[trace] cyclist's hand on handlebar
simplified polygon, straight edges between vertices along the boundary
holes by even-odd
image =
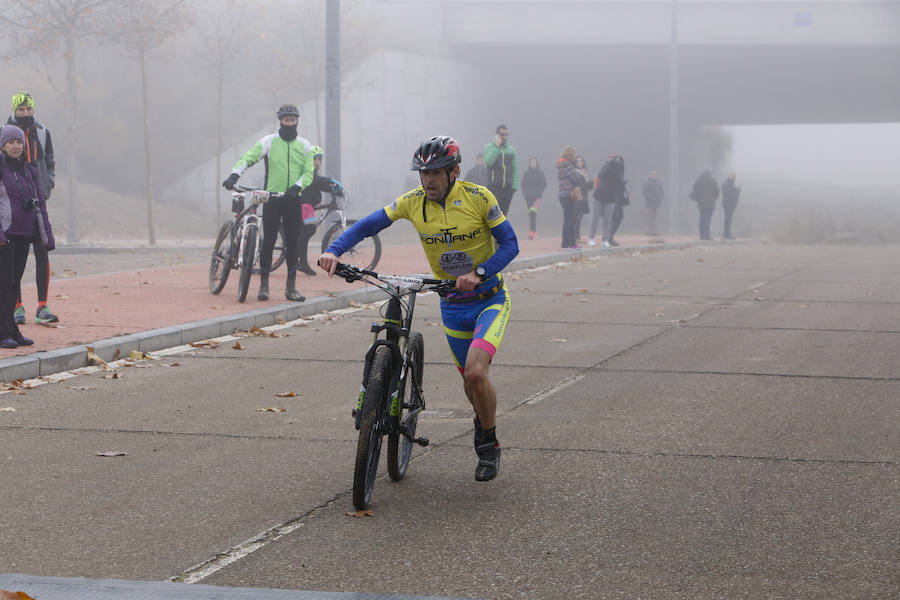
[[[299,199],[302,193],[302,188],[298,185],[293,185],[287,189],[283,196],[284,198],[289,199]]]
[[[239,179],[239,175],[236,173],[232,173],[223,181],[222,185],[225,189],[229,190],[233,190],[234,186]]]
[[[343,188],[341,182],[337,180],[332,178],[330,181],[329,192],[334,195],[343,195]]]
[[[337,267],[339,260],[337,256],[328,252],[324,252],[318,260],[318,266],[328,273],[330,278],[333,276]]]
[[[481,278],[473,271],[470,272],[461,276],[456,279],[456,289],[459,291],[473,291],[477,285],[481,283]]]

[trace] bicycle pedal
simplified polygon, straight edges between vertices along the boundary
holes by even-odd
[[[424,437],[414,438],[412,441],[424,447],[429,445],[430,442],[428,438],[423,436]]]

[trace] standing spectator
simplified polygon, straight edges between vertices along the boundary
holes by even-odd
[[[36,166],[27,162],[24,157],[27,141],[24,132],[15,125],[6,124],[0,130],[0,348],[12,349],[21,346],[31,346],[33,341],[23,336],[14,318],[16,297],[24,271],[30,243],[35,239],[39,240],[48,252],[56,247],[46,209],[46,204]]]
[[[8,124],[15,125],[24,131],[25,139],[25,150],[22,159],[36,167],[41,187],[45,200],[49,199],[51,192],[55,185],[55,163],[52,140],[49,130],[34,118],[34,99],[28,92],[20,92],[12,96],[13,115],[9,117]],[[50,272],[48,252],[39,237],[34,239],[33,250],[36,266],[36,283],[38,300],[35,322],[43,324],[59,322],[59,318],[48,307],[48,299]],[[14,316],[16,324],[22,324],[26,322],[25,310],[22,301],[21,289],[18,289]]]
[[[523,175],[521,181],[521,190],[525,200],[529,216],[529,239],[537,239],[536,223],[538,208],[542,198],[543,192],[547,185],[546,177],[540,166],[538,159],[532,155],[529,160],[529,164],[528,168]]]
[[[646,235],[651,236],[657,236],[656,224],[657,220],[657,212],[664,197],[664,189],[658,178],[657,170],[651,170],[648,178],[644,183],[642,187],[642,192],[647,210],[647,226]]]
[[[699,212],[699,234],[701,240],[711,240],[710,231],[710,225],[715,206],[716,201],[719,195],[720,188],[713,176],[711,169],[707,167],[695,181],[690,195],[690,199],[696,202]]]
[[[299,232],[302,217],[300,197],[304,189],[312,183],[314,172],[314,157],[311,142],[298,136],[299,109],[294,105],[286,104],[279,107],[276,114],[280,126],[278,132],[264,137],[242,156],[235,165],[232,172],[222,184],[225,189],[231,190],[245,170],[263,158],[265,166],[265,189],[280,196],[268,199],[263,214],[263,241],[259,256],[260,266],[260,284],[257,299],[263,301],[269,300],[269,276],[271,269],[274,246],[280,226],[284,227],[284,241],[286,257],[287,276],[285,299],[302,303],[306,299],[296,288],[297,256]]]
[[[483,155],[487,170],[487,186],[495,196],[503,213],[507,215],[514,194],[517,188],[519,180],[517,150],[508,142],[509,134],[507,127],[501,123],[496,129],[496,134],[494,140],[486,144]]]
[[[737,205],[741,190],[741,187],[735,185],[735,173],[730,173],[721,186],[724,214],[724,239],[734,239],[731,230],[732,219],[734,211]]]
[[[575,148],[571,146],[566,146],[557,162],[558,176],[559,200],[563,210],[563,218],[561,247],[567,249],[577,249],[581,248],[576,244],[576,206],[585,178],[580,174],[575,166],[576,156]]]
[[[316,271],[312,269],[308,263],[308,244],[317,227],[314,210],[320,206],[322,192],[327,192],[333,196],[343,196],[343,186],[338,180],[319,174],[324,156],[324,150],[319,146],[312,146],[311,150],[314,158],[314,171],[312,183],[304,189],[300,197],[302,222],[299,227],[298,240],[297,260],[298,270],[310,276],[316,276]]]
[[[586,182],[580,186],[581,190],[580,198],[576,204],[576,223],[575,227],[576,237],[576,243],[580,245],[583,241],[581,234],[581,227],[584,216],[590,212],[588,197],[593,187],[584,159],[580,155],[576,157],[575,167],[581,174]]]
[[[596,245],[595,238],[599,219],[602,218],[602,247],[618,246],[613,237],[624,215],[622,207],[628,204],[628,200],[626,186],[627,180],[624,179],[624,158],[611,152],[607,161],[600,170],[595,182],[594,197],[600,205],[592,220],[589,245]]]
[[[483,186],[487,186],[488,181],[487,166],[486,166],[483,154],[479,153],[476,157],[476,165],[472,167],[466,172],[465,181],[477,184]]]

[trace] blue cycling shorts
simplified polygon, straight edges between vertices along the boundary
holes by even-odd
[[[508,291],[504,283],[499,291],[489,298],[467,302],[455,303],[441,300],[441,314],[447,340],[458,369],[463,373],[469,348],[475,346],[486,351],[493,357],[499,347],[509,320],[511,308]]]

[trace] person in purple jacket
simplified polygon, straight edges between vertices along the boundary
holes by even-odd
[[[7,124],[0,127],[0,348],[10,349],[34,344],[33,340],[24,337],[14,319],[14,312],[18,291],[32,241],[39,239],[48,251],[55,249],[55,243],[46,209],[46,199],[39,180],[36,168],[24,161],[25,133],[15,125]]]

